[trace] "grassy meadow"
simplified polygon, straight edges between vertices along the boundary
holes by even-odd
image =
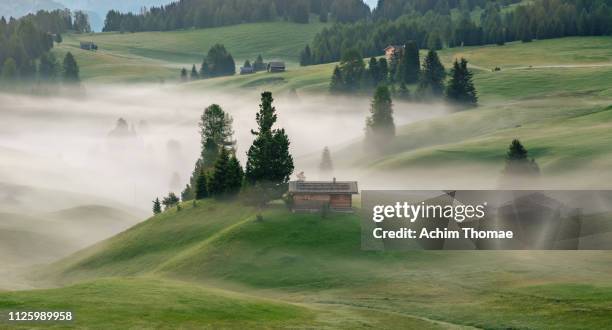
[[[196,207],[187,202],[181,211],[171,210],[150,219],[117,236],[74,255],[37,274],[38,279],[60,281],[66,288],[0,294],[0,312],[26,306],[31,309],[74,310],[78,325],[93,327],[113,325],[119,327],[195,327],[205,324],[212,327],[238,328],[243,325],[264,327],[419,328],[455,328],[470,327],[494,329],[509,328],[602,328],[609,324],[612,296],[612,280],[609,276],[612,255],[602,251],[495,251],[467,252],[457,251],[369,252],[360,250],[360,229],[358,215],[338,214],[323,218],[317,214],[292,214],[281,205],[273,206],[263,212],[263,221],[256,221],[257,211],[236,202],[200,201]]]
[[[155,83],[166,80],[174,82],[178,80],[180,68],[184,67],[190,70],[193,63],[199,68],[210,47],[217,43],[222,43],[233,56],[238,67],[248,58],[252,63],[260,53],[264,57],[264,61],[275,60],[285,60],[288,66],[294,68],[299,67],[299,53],[326,24],[321,23],[301,24],[285,22],[242,24],[233,26],[205,29],[164,32],[73,34],[64,37],[64,41],[54,49],[60,55],[70,51],[75,55],[81,69],[81,77],[87,82],[132,82]],[[96,52],[80,50],[80,41],[93,41],[100,47]]]
[[[206,200],[159,214],[123,232],[30,274],[32,282],[51,289],[0,293],[0,313],[15,310],[71,310],[77,314],[74,326],[84,328],[261,328],[512,329],[603,329],[612,324],[612,254],[605,251],[447,251],[369,252],[361,250],[359,217],[355,214],[334,214],[324,219],[318,214],[293,214],[277,203],[262,211],[236,202]],[[478,175],[498,175],[503,166],[506,149],[511,140],[519,137],[542,168],[542,176],[587,173],[578,184],[609,189],[612,161],[612,37],[578,37],[491,46],[444,49],[439,53],[447,69],[457,56],[469,59],[480,100],[479,107],[397,127],[397,138],[375,155],[365,154],[360,140],[331,150],[337,171],[348,168],[381,173],[425,169],[482,166]],[[164,83],[179,91],[287,92],[295,89],[299,97],[326,93],[335,63],[305,67],[297,65],[300,51],[324,25],[275,22],[186,31],[68,35],[55,51],[60,55],[71,50],[79,63],[84,85],[102,83]],[[239,64],[262,53],[264,60],[279,59],[288,62],[288,72],[276,74],[263,73],[203,80],[176,85],[180,68],[200,63],[209,46],[222,41]],[[94,41],[101,48],[96,52],[79,50],[79,41]],[[395,101],[395,112],[409,111],[403,102]],[[44,324],[23,324],[23,328],[43,328]],[[260,211],[264,221],[255,220]]]

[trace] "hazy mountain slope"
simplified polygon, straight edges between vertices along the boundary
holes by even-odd
[[[28,14],[33,13],[39,10],[51,10],[65,8],[59,1],[55,0],[0,0],[0,16],[9,17],[20,17]]]
[[[598,328],[609,322],[609,316],[604,312],[612,295],[612,283],[609,275],[612,255],[598,251],[555,252],[551,251],[488,251],[484,253],[466,253],[459,251],[414,251],[406,253],[375,253],[361,250],[359,216],[355,214],[331,214],[326,219],[317,214],[293,214],[280,205],[272,206],[262,212],[263,221],[256,221],[256,211],[237,202],[201,201],[195,209],[191,203],[185,203],[181,211],[171,210],[150,219],[102,243],[74,255],[52,266],[50,273],[62,282],[113,276],[139,276],[143,279],[153,278],[178,279],[207,286],[211,285],[243,293],[298,303],[305,306],[312,304],[329,311],[336,311],[340,306],[365,308],[376,313],[392,313],[422,320],[435,320],[449,324],[471,326],[479,328],[549,328],[559,324],[568,329],[579,327]],[[387,320],[387,328],[405,328],[409,321],[404,319],[394,327],[389,326],[393,321]],[[106,288],[94,291],[96,298],[108,294]],[[550,299],[558,299],[554,313],[550,312]],[[157,283],[148,287],[157,292]],[[583,308],[580,314],[575,313],[575,308]]]

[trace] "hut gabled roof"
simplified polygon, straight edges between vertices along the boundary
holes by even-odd
[[[332,194],[359,194],[357,181],[292,181],[289,184],[289,193]]]

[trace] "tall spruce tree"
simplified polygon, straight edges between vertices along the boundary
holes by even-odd
[[[79,72],[79,68],[75,59],[71,52],[68,52],[65,56],[63,63],[63,76],[64,82],[71,83],[77,83],[80,81]]]
[[[39,79],[46,81],[53,81],[57,77],[58,69],[59,65],[56,58],[54,54],[50,52],[48,52],[41,55],[40,59],[39,68]]]
[[[160,214],[162,211],[161,204],[159,198],[156,198],[153,202],[153,213],[156,214]]]
[[[473,83],[471,71],[467,67],[468,62],[463,58],[459,61],[455,60],[450,76],[451,77],[446,89],[446,95],[449,101],[467,107],[472,107],[477,105],[478,99],[476,90]]]
[[[388,86],[382,85],[378,87],[377,86],[370,109],[371,114],[366,121],[366,141],[370,144],[379,146],[392,140],[395,135],[395,126],[393,116],[393,106],[390,92]]]
[[[306,45],[305,48],[300,55],[300,65],[303,66],[307,66],[312,64],[312,53],[309,45]]]
[[[397,76],[396,81],[400,83],[403,82],[407,84],[411,84],[417,82],[419,77],[420,65],[419,49],[415,41],[410,41],[406,43],[404,50],[401,53],[397,70]]]
[[[201,170],[200,171],[196,179],[195,192],[195,199],[199,200],[202,199],[209,197],[208,178],[205,171]]]
[[[228,167],[230,158],[228,150],[224,148],[222,148],[214,165],[209,184],[209,191],[210,195],[217,197],[224,197],[228,189],[227,181],[229,176]]]
[[[233,196],[239,193],[241,189],[244,179],[244,171],[238,160],[235,155],[231,155],[233,156],[229,160],[227,169],[226,186],[226,192],[228,196]]]
[[[426,98],[431,96],[436,97],[441,97],[444,92],[444,81],[446,74],[445,69],[440,60],[436,51],[431,49],[424,60],[422,69],[420,75],[418,90],[420,96]]]
[[[273,100],[272,93],[268,92],[263,92],[261,98],[261,103],[259,107],[259,111],[256,115],[256,121],[258,125],[258,131],[252,130],[252,134],[256,137],[253,142],[247,153],[246,176],[247,182],[252,185],[261,184],[274,186],[288,182],[290,176],[293,172],[294,168],[293,158],[289,152],[289,139],[284,129],[272,129],[277,119],[276,110],[273,106]]]

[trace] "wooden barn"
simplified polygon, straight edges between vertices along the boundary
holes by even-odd
[[[329,205],[330,211],[339,212],[352,212],[352,195],[359,194],[357,182],[351,181],[334,181],[290,181],[288,194],[293,198],[293,212],[316,212]]]
[[[282,72],[286,71],[286,66],[284,62],[274,61],[267,64],[267,71],[272,73],[275,72]]]
[[[98,48],[98,46],[93,42],[80,42],[80,48],[84,50],[91,50],[89,51],[97,50]]]

